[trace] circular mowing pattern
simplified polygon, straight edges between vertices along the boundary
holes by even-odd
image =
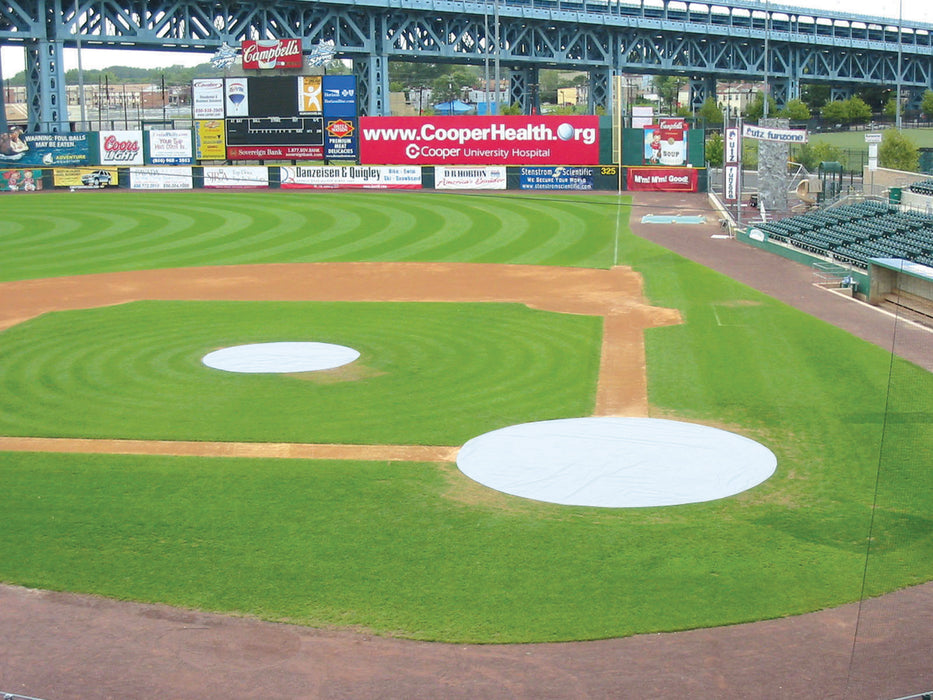
[[[205,355],[202,360],[203,364],[214,369],[240,373],[292,373],[318,371],[336,368],[353,362],[360,356],[359,352],[351,348],[339,345],[314,342],[275,342],[234,346],[218,350]]]
[[[459,452],[456,464],[466,476],[489,487],[511,495],[564,505],[607,507],[647,507],[676,505],[716,500],[745,491],[765,481],[775,472],[777,461],[773,453],[759,443],[736,434],[706,426],[662,419],[610,418],[565,419],[521,424],[484,434],[467,442]]]

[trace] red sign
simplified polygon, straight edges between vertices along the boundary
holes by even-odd
[[[599,129],[597,116],[437,116],[433,117],[361,117],[360,122],[360,157],[363,164],[508,165],[595,165],[599,163]]]
[[[696,192],[698,188],[698,170],[691,168],[666,168],[630,167],[627,171],[627,190],[634,191],[677,191]]]
[[[349,122],[343,119],[338,119],[327,122],[326,130],[330,135],[336,138],[346,138],[352,136],[355,127]]]
[[[231,160],[260,160],[271,159],[294,160],[322,160],[324,156],[324,146],[297,145],[287,146],[232,146],[228,145],[226,150],[227,158]]]
[[[242,57],[242,68],[247,69],[302,68],[303,61],[301,39],[293,38],[291,39],[251,41],[243,41],[241,45]]]

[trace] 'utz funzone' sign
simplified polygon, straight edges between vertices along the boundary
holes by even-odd
[[[301,41],[298,37],[290,39],[276,40],[243,41],[241,45],[242,67],[246,69],[301,68],[303,59]]]

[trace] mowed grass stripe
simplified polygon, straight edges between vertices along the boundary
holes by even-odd
[[[599,363],[601,319],[536,311],[517,305],[481,304],[347,304],[215,302],[141,302],[123,306],[50,314],[0,333],[0,432],[13,435],[199,440],[458,445],[487,430],[529,420],[591,414]],[[201,357],[212,350],[239,344],[301,340],[349,345],[363,354],[353,367],[324,376],[238,375],[203,367]]]
[[[830,538],[806,542],[785,529],[760,525],[762,516],[780,517],[786,509],[774,502],[751,512],[739,499],[670,509],[586,509],[538,504],[483,491],[458,474],[435,465],[16,454],[0,463],[0,474],[9,497],[9,526],[0,531],[0,547],[9,554],[0,561],[0,578],[45,588],[96,592],[112,596],[248,614],[312,625],[354,625],[385,633],[452,642],[509,642],[599,638],[642,632],[700,627],[799,612],[857,596],[862,552],[834,546]],[[838,504],[823,511],[830,522],[851,518]]]
[[[0,280],[138,269],[265,262],[382,261],[503,262],[608,267],[618,199],[606,197],[559,200],[544,197],[411,193],[257,192],[235,193],[193,191],[180,193],[95,192],[76,195],[57,194],[8,198],[0,227],[3,255],[0,259]],[[59,214],[55,217],[35,216],[36,202],[45,202]]]

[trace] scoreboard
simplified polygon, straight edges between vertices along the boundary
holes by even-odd
[[[224,153],[227,160],[259,160],[274,159],[297,160],[358,160],[356,85],[355,76],[299,76],[243,77],[194,80],[192,87],[194,120],[208,122],[216,129],[222,125],[224,133]],[[199,152],[198,159],[217,157]]]

